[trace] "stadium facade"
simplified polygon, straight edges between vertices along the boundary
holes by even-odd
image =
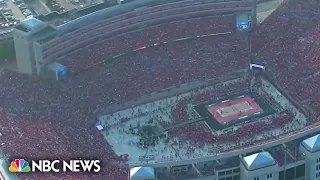
[[[214,0],[192,1],[181,1],[151,6],[153,1],[143,0],[145,1],[136,1],[122,5],[96,11],[91,13],[94,7],[78,12],[67,12],[67,16],[63,14],[52,18],[51,16],[27,19],[14,29],[13,33],[17,57],[18,70],[22,73],[27,74],[47,75],[58,80],[70,68],[61,61],[67,54],[100,41],[133,31],[143,31],[144,28],[170,22],[208,16],[232,16],[234,29],[239,29],[240,22],[250,22],[250,28],[255,27],[256,13],[256,2],[251,0],[219,1]],[[172,179],[235,180],[313,180],[320,179],[320,143],[319,126],[309,127],[288,133],[273,139],[258,141],[252,145],[232,150],[205,154],[201,157],[186,159],[177,159],[165,161],[147,162],[129,164],[131,169],[129,177],[133,180],[162,179],[185,172],[194,172],[198,177],[193,178],[176,176]],[[126,49],[118,49],[117,54],[127,53]],[[198,169],[211,169],[203,173]],[[308,114],[302,112],[308,119]],[[132,47],[133,51],[138,47]]]
[[[23,21],[14,31],[15,48],[20,49],[24,49],[24,51],[17,51],[17,59],[20,72],[28,74],[39,74],[45,70],[47,65],[61,58],[67,54],[80,48],[94,43],[98,41],[107,39],[133,31],[140,31],[147,27],[191,18],[230,15],[234,16],[234,27],[236,28],[236,20],[243,22],[249,21],[254,25],[255,21],[251,21],[251,18],[256,20],[255,13],[255,1],[250,0],[232,1],[226,1],[218,2],[214,0],[210,1],[180,1],[162,5],[152,6],[153,0],[142,0],[95,11],[97,7],[90,7],[81,11],[73,12],[73,11],[62,14],[51,14],[39,17],[44,22],[34,18]],[[57,25],[57,27],[53,27],[50,23]],[[120,50],[119,54],[127,52]],[[33,59],[36,61],[27,60],[25,59]],[[40,24],[36,26],[29,24]]]

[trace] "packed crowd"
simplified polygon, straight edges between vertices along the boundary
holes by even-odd
[[[202,124],[189,124],[182,126],[171,128],[168,134],[173,137],[177,137],[181,138],[181,141],[190,141],[195,146],[199,148],[203,147],[206,145],[230,143],[234,143],[239,144],[238,149],[244,139],[248,139],[252,138],[253,134],[262,134],[265,132],[279,128],[285,128],[285,125],[292,120],[292,115],[288,114],[283,114],[278,116],[272,116],[268,122],[264,121],[261,121],[258,119],[249,124],[240,125],[237,129],[231,132],[227,133],[223,133],[219,135],[212,132],[206,125]],[[250,143],[245,145],[251,145],[255,143],[257,139],[253,139]]]
[[[88,97],[84,92],[80,92],[83,86],[75,86],[75,91],[69,91],[68,87],[73,83],[72,81],[56,85],[52,85],[38,82],[40,80],[9,72],[4,72],[0,78],[7,79],[1,91],[1,107],[3,107],[3,119],[7,119],[7,112],[17,118],[15,123],[17,123],[15,131],[19,132],[24,138],[20,139],[22,141],[30,142],[30,156],[25,158],[39,157],[38,154],[51,154],[53,157],[58,156],[61,158],[71,158],[72,155],[77,154],[77,157],[93,157],[101,159],[108,159],[109,162],[115,162],[115,164],[121,164],[119,159],[112,152],[109,146],[102,143],[97,137],[95,141],[92,141],[93,138],[100,135],[94,128],[95,121],[95,117],[89,115],[87,111],[89,111],[91,102],[87,99]],[[6,139],[7,133],[12,132],[12,128],[13,124],[3,125],[3,132],[5,132],[3,140],[3,150],[8,151],[15,146],[21,141],[8,141],[13,139]],[[113,168],[103,169],[107,171],[107,175],[110,179],[123,178],[126,174],[123,168],[117,166]],[[24,152],[13,151],[9,157],[17,157]],[[37,141],[29,136],[29,133],[34,135],[34,137],[43,137],[43,141]],[[47,134],[39,133],[43,131],[38,131],[31,133],[35,129],[46,129]],[[29,123],[30,125],[19,128],[20,121],[25,123]],[[90,133],[83,135],[84,129]],[[119,102],[124,102],[132,97],[125,97],[128,98]],[[111,98],[118,98],[115,93]],[[42,149],[42,153],[38,153],[38,149]],[[110,104],[114,103],[111,101],[105,101]],[[45,123],[38,125],[38,121]],[[19,118],[20,117],[28,117],[27,119]],[[93,103],[99,103],[96,99]],[[81,101],[89,103],[77,103]],[[12,102],[13,97],[17,100]],[[39,92],[32,94],[35,90]],[[102,153],[107,150],[109,153]],[[135,88],[137,91],[142,89]],[[126,118],[121,121],[127,121]],[[16,82],[20,82],[19,86]],[[134,97],[138,97],[136,93]],[[79,149],[83,149],[78,153]],[[127,90],[130,90],[129,85]],[[165,85],[160,88],[165,88]],[[91,125],[91,128],[86,128]],[[33,178],[35,180],[38,176]],[[104,84],[107,86],[110,84]]]
[[[209,126],[205,125],[202,121],[202,123],[197,123],[189,124],[182,126],[171,128],[168,134],[172,137],[179,137],[181,141],[191,141],[191,144],[196,147],[201,148],[206,144],[212,143],[212,138],[213,136],[211,130],[207,127]]]
[[[203,91],[199,90],[198,91],[194,91],[195,93],[191,96],[185,99],[180,100],[175,106],[172,111],[172,117],[171,117],[174,121],[174,123],[177,123],[185,121],[195,119],[190,117],[194,108],[193,109],[194,106],[215,100],[217,100],[220,98],[224,98],[241,92],[242,93],[248,90],[248,82],[249,81],[245,80],[243,82],[239,82],[231,84],[225,85],[219,87],[209,88]],[[191,108],[188,108],[188,105],[191,105]],[[199,118],[194,118],[197,119]]]
[[[146,34],[142,32],[121,36],[105,41],[103,46],[100,42],[67,57],[67,66],[76,70],[87,69],[78,75],[57,84],[46,84],[33,77],[28,77],[10,72],[1,73],[0,106],[1,139],[2,147],[9,157],[42,158],[52,157],[67,158],[76,158],[101,159],[109,163],[103,164],[102,173],[81,175],[81,179],[102,179],[123,180],[127,178],[127,169],[121,166],[122,162],[112,151],[110,146],[104,141],[101,134],[95,129],[96,117],[89,112],[97,106],[106,106],[114,104],[120,104],[137,97],[174,85],[219,76],[237,69],[247,67],[246,61],[247,57],[245,38],[238,34],[214,36],[161,45],[139,52],[117,58],[107,63],[88,69],[91,65],[95,64],[108,57],[115,56],[128,51],[134,47],[176,39],[192,35],[212,33],[212,29],[217,32],[213,27],[222,25],[224,20],[220,23],[208,23],[201,20],[198,26],[185,24],[170,24],[167,29],[161,26],[148,29]],[[252,47],[257,47],[255,60],[259,63],[264,64],[274,73],[279,84],[287,90],[293,98],[305,97],[311,99],[311,106],[316,113],[320,113],[319,84],[319,78],[315,75],[311,81],[304,81],[300,78],[307,78],[317,69],[316,58],[306,58],[306,51],[299,50],[301,44],[298,40],[307,32],[313,31],[317,24],[320,7],[309,1],[292,0],[287,2],[261,25],[256,34],[259,36]],[[210,141],[217,142],[234,140],[246,134],[247,131],[237,131],[231,134],[212,137],[212,132],[205,131],[199,136],[199,132],[188,128],[186,137],[211,136]],[[262,130],[256,128],[273,128],[287,122],[291,115],[279,116],[275,124],[248,127],[255,131]],[[40,174],[19,174],[24,179],[45,179]],[[309,49],[316,48],[309,42]],[[245,145],[251,145],[258,141],[252,141]],[[203,139],[198,138],[196,143],[201,143]],[[179,29],[182,25],[189,28]],[[73,179],[79,179],[76,175]]]
[[[255,52],[254,62],[261,64],[266,65],[268,72],[272,73],[275,77],[274,79],[286,90],[288,94],[298,102],[302,103],[306,101],[306,100],[311,102],[307,105],[313,108],[315,116],[319,115],[320,110],[319,87],[319,64],[317,60],[319,56],[318,48],[319,40],[318,34],[319,30],[319,21],[318,17],[320,13],[320,5],[315,1],[302,1],[295,0],[285,2],[275,13],[271,14],[263,24],[259,26],[253,37],[253,48]]]
[[[252,123],[242,125],[238,128],[236,132],[239,132],[235,135],[237,136],[242,137],[248,137],[252,135],[252,134],[259,133],[273,129],[275,129],[279,127],[283,127],[284,125],[292,120],[292,115],[289,113],[284,113],[284,114],[276,116],[271,116],[269,117],[269,121],[260,121],[258,118],[257,120],[252,122]]]
[[[178,102],[172,112],[172,116],[175,121],[178,122],[185,121],[189,119],[189,117],[187,111],[187,102],[184,100],[182,100]]]
[[[122,54],[130,53],[137,48],[144,46],[149,47],[158,44],[182,38],[191,37],[198,35],[204,35],[218,33],[231,32],[234,20],[233,16],[221,16],[217,17],[211,17],[199,18],[182,21],[180,21],[154,27],[146,28],[139,31],[129,33],[109,39],[98,42],[69,55],[62,61],[72,72],[84,70],[96,64]]]
[[[12,158],[22,157],[28,160],[35,159],[76,159],[80,158],[85,159],[99,159],[103,160],[102,167],[102,173],[94,174],[67,174],[68,178],[77,180],[82,179],[105,179],[124,180],[127,176],[127,169],[121,165],[122,161],[119,157],[114,154],[110,147],[104,140],[101,134],[95,129],[96,117],[90,115],[84,105],[78,105],[74,99],[61,91],[57,88],[46,84],[39,83],[39,80],[10,72],[4,72],[1,77],[5,79],[2,84],[0,91],[0,106],[1,140],[2,148],[7,155],[8,160],[12,160]],[[40,180],[45,179],[62,179],[66,174],[52,174],[44,175],[40,173],[18,174],[22,179]]]
[[[269,103],[274,105],[273,108],[278,108],[276,114],[270,115],[265,117],[254,119],[249,123],[240,124],[226,133],[215,133],[205,130],[205,127],[194,124],[188,124],[175,127],[169,131],[169,135],[173,137],[177,137],[181,138],[182,142],[188,140],[196,147],[203,147],[206,145],[229,143],[235,143],[236,146],[225,147],[224,150],[248,146],[252,145],[260,141],[276,137],[280,134],[287,134],[304,125],[302,121],[296,121],[296,112],[292,109],[292,105],[283,106],[282,101],[278,96],[276,100],[274,94],[270,93],[275,90],[262,84],[257,76],[254,85],[255,88],[250,90],[258,91],[256,89],[263,89],[262,92],[257,93],[257,96],[261,96]],[[205,91],[191,98],[198,99],[203,96],[204,98],[208,94],[210,94],[209,100],[211,98],[223,97],[223,95],[227,95],[226,92],[220,92],[223,94],[219,94],[219,88],[215,88],[210,91]],[[243,81],[245,82],[232,84],[229,86],[224,86],[220,89],[228,89],[233,87],[233,92],[238,92],[249,88],[248,81]],[[259,140],[252,134],[258,134],[264,137]]]
[[[164,116],[168,116],[171,121],[162,121],[161,118],[157,118],[163,127],[167,127],[173,124],[183,123],[189,120],[192,121],[200,119],[199,114],[194,112],[194,107],[203,103],[213,101],[227,97],[241,92],[242,93],[248,90],[248,80],[245,78],[239,78],[234,82],[227,84],[220,83],[206,87],[201,86],[201,87],[197,89],[190,92],[190,95],[184,97],[177,95],[176,98],[176,102],[166,102],[168,106],[175,104],[170,113],[168,113],[160,109]]]
[[[53,53],[58,52],[62,49],[67,49],[76,44],[87,45],[82,42],[95,39],[95,40],[107,38],[131,31],[137,30],[137,28],[142,29],[152,24],[160,24],[180,20],[185,21],[184,16],[180,15],[190,14],[193,17],[202,10],[207,12],[203,12],[197,17],[209,16],[208,11],[209,10],[219,9],[223,7],[216,2],[197,2],[198,5],[194,6],[195,5],[193,1],[184,1],[183,3],[179,2],[169,3],[147,8],[143,8],[119,15],[114,16],[75,30],[69,33],[63,34],[59,39],[49,42],[44,45],[44,55],[45,57]],[[225,7],[232,6],[238,6],[233,9],[244,9],[240,7],[246,7],[251,6],[251,3],[247,1],[238,2],[234,2],[221,2]],[[218,26],[225,27],[228,23],[218,20],[211,22],[215,24],[212,28],[218,28]],[[212,24],[204,24],[207,25],[200,28],[196,27],[196,32],[202,32],[206,28],[210,28]],[[153,31],[154,35],[149,38],[158,38]],[[190,24],[191,28],[189,29],[194,29],[194,25]],[[75,17],[77,16],[69,14],[70,16]],[[232,8],[228,8],[229,12]],[[195,25],[199,24],[196,21]],[[209,3],[205,5],[202,3]]]
[[[197,104],[204,104],[205,102],[209,102],[213,100],[216,100],[225,98],[238,93],[242,93],[246,91],[248,91],[248,81],[243,81],[245,82],[240,82],[227,85],[224,85],[220,87],[218,87],[213,91],[207,91],[198,95],[194,97],[194,103]]]
[[[233,71],[234,69],[246,67],[245,60],[245,54],[242,54],[246,47],[242,45],[245,41],[244,37],[233,34],[229,35],[216,36],[190,40],[187,43],[183,41],[175,43],[158,46],[149,49],[145,51],[136,52],[127,56],[122,56],[111,61],[107,64],[103,64],[90,69],[72,78],[67,79],[65,84],[77,94],[81,94],[90,104],[95,105],[100,104],[104,107],[113,104],[120,104],[137,97],[152,93],[160,90],[166,88],[196,80],[210,79]],[[91,87],[98,84],[99,88],[92,89]],[[212,67],[219,67],[213,71]]]
[[[261,89],[262,85],[263,86],[262,82],[258,79],[256,79],[256,84],[257,85],[253,86],[252,91],[255,95],[258,95],[267,102],[268,102],[268,103],[272,108],[278,112],[284,111],[283,110],[283,109],[279,104],[278,102],[277,104],[277,99],[271,95]]]

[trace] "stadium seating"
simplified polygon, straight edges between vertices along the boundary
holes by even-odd
[[[319,65],[317,59],[319,55],[317,50],[318,48],[319,39],[316,34],[319,32],[319,19],[316,17],[319,15],[320,7],[315,1],[302,1],[294,0],[285,3],[262,24],[255,32],[253,40],[253,45],[256,55],[254,59],[256,63],[264,64],[267,68],[275,77],[276,82],[293,98],[298,102],[308,101],[310,100],[309,106],[313,108],[313,113],[319,114],[320,110],[319,101],[319,91],[315,90],[319,88],[319,76],[317,72]],[[288,29],[293,29],[289,31]]]
[[[229,32],[233,29],[230,27],[232,24],[233,16],[224,16],[222,17],[209,17],[198,19],[193,19],[171,23],[166,24],[154,27],[147,28],[142,30],[131,33],[126,34],[102,41],[94,44],[88,47],[82,49],[68,56],[62,61],[70,70],[74,71],[78,71],[83,70],[95,64],[121,54],[126,53],[130,53],[135,49],[142,46],[149,46],[153,45],[157,43],[161,43],[177,39],[195,36],[196,35],[202,35]],[[55,52],[52,48],[50,51]]]
[[[30,158],[42,156],[69,158],[94,158],[101,159],[108,163],[103,166],[102,173],[91,175],[81,176],[81,179],[99,179],[122,180],[127,179],[127,170],[108,144],[103,140],[102,135],[95,129],[96,117],[90,113],[97,108],[124,103],[144,95],[177,85],[192,81],[216,77],[238,69],[247,67],[246,38],[239,34],[235,33],[160,45],[112,59],[110,58],[119,54],[129,52],[138,47],[199,34],[225,32],[223,19],[220,23],[209,23],[213,20],[191,20],[187,22],[174,23],[159,27],[149,28],[144,31],[137,32],[116,37],[84,48],[66,57],[65,63],[74,72],[80,72],[73,77],[54,85],[42,83],[36,78],[25,76],[10,72],[1,73],[0,102],[0,119],[3,148],[10,158],[25,156]],[[280,85],[294,98],[300,102],[306,99],[310,99],[310,106],[316,114],[320,112],[319,76],[313,71],[320,66],[316,63],[317,52],[311,52],[312,57],[308,58],[310,52],[306,50],[301,50],[301,43],[307,32],[311,33],[318,28],[314,24],[319,21],[319,6],[315,6],[309,1],[293,0],[285,3],[258,28],[253,38],[255,55],[254,60],[258,63],[265,64]],[[234,132],[220,135],[214,135],[209,131],[203,131],[203,125],[177,127],[168,134],[191,140],[196,146],[201,147],[210,142],[239,142],[243,137],[250,136],[250,141],[230,149],[241,148],[262,142],[252,137],[252,132],[261,132],[280,127],[284,133],[291,133],[291,128],[284,125],[292,119],[292,115],[285,112],[268,123],[259,121],[255,124],[244,125]],[[21,179],[54,179],[58,177],[43,176],[38,174],[21,174]],[[202,97],[198,97],[196,101],[201,102],[213,94],[209,94]],[[311,49],[316,48],[314,44],[308,43],[305,49]],[[109,60],[96,66],[93,66],[105,59]],[[79,177],[72,176],[68,179],[79,179]],[[180,111],[177,116],[180,118]]]
[[[133,98],[173,86],[196,80],[200,80],[206,78],[211,78],[216,76],[220,76],[236,68],[244,68],[247,66],[243,63],[246,57],[241,53],[235,51],[236,47],[240,51],[244,51],[245,47],[238,45],[244,43],[245,38],[234,35],[224,35],[226,36],[210,37],[200,40],[190,40],[189,43],[179,42],[172,44],[163,45],[151,48],[147,50],[133,53],[127,56],[122,56],[113,60],[108,63],[102,64],[83,72],[75,77],[67,80],[67,83],[70,88],[74,89],[75,93],[85,93],[90,104],[97,105],[97,100],[100,101],[102,106],[113,104],[121,104]],[[93,92],[89,90],[92,83],[99,84],[100,89],[96,88]],[[216,69],[211,68],[215,66],[220,66]],[[239,56],[236,59],[234,56],[235,54]],[[78,87],[85,87],[86,90]],[[124,90],[123,85],[127,85]]]
[[[102,173],[94,177],[100,179],[108,179],[123,180],[126,176],[126,168],[123,167],[120,159],[113,152],[110,146],[106,144],[101,135],[95,128],[95,118],[88,116],[85,106],[81,108],[63,93],[49,85],[39,83],[37,79],[27,77],[11,72],[5,72],[1,77],[6,79],[1,88],[0,93],[1,100],[0,105],[1,109],[0,118],[3,148],[10,158],[22,157],[28,159],[52,158],[73,159],[83,158],[104,160],[112,165],[103,164]],[[44,179],[40,174],[32,174],[33,179]],[[28,179],[31,175],[22,174],[23,179]],[[93,179],[89,174],[87,179]],[[18,80],[21,84],[15,84]],[[82,180],[87,176],[81,176]]]
[[[145,94],[200,78],[212,77],[241,66],[240,62],[233,60],[231,64],[224,63],[222,59],[217,62],[210,62],[211,58],[233,58],[232,52],[224,53],[218,51],[210,52],[204,48],[213,42],[220,42],[219,46],[231,50],[244,39],[240,37],[231,35],[226,38],[218,37],[208,38],[204,41],[194,40],[189,44],[179,43],[175,45],[154,47],[146,51],[121,57],[111,62],[111,68],[107,65],[94,67],[102,70],[89,70],[59,85],[40,84],[38,79],[27,77],[10,72],[6,72],[0,77],[7,80],[0,89],[1,100],[0,105],[7,112],[17,115],[15,120],[17,131],[26,137],[19,140],[19,136],[13,136],[3,139],[5,152],[11,152],[9,157],[21,157],[24,152],[10,150],[26,141],[30,145],[28,151],[29,158],[49,154],[53,157],[68,158],[86,157],[102,159],[115,164],[115,166],[105,166],[102,179],[124,180],[127,169],[120,166],[121,162],[102,138],[95,138],[101,136],[94,128],[96,118],[88,116],[87,111],[94,109],[97,104],[101,107],[108,105],[122,103]],[[106,48],[97,49],[87,56],[79,56],[74,58],[74,62],[81,66],[81,61],[90,64],[88,60],[100,61]],[[211,63],[225,65],[219,71],[211,72]],[[13,124],[3,125],[5,135],[14,132],[11,128]],[[202,48],[205,58],[195,50],[188,52],[184,50]],[[93,91],[89,91],[91,85],[99,85]],[[206,72],[197,71],[204,66],[207,67]],[[204,59],[202,64],[197,63],[196,59]],[[42,179],[43,177],[36,175],[32,179]],[[4,113],[3,117],[5,123],[8,116]],[[123,36],[123,42],[130,36]],[[164,59],[154,59],[157,55]],[[122,45],[113,47],[120,49]],[[28,117],[27,120],[19,117]],[[122,88],[125,83],[127,88]],[[111,49],[109,45],[104,47]],[[215,57],[210,53],[216,53]],[[28,124],[21,128],[22,124]],[[33,132],[34,128],[39,131]],[[245,47],[238,47],[244,50]],[[81,89],[85,87],[85,92]],[[78,103],[84,101],[88,103]]]

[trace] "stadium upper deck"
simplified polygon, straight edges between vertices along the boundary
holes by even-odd
[[[200,39],[173,45],[169,44],[120,57],[120,61],[111,61],[103,66],[98,65],[57,84],[46,84],[33,77],[29,77],[9,72],[2,72],[1,77],[0,98],[2,146],[9,158],[19,157],[32,158],[47,158],[47,156],[66,158],[78,157],[97,158],[107,160],[110,166],[104,168],[101,174],[83,176],[81,179],[104,179],[121,180],[126,179],[127,169],[123,167],[123,163],[95,129],[96,117],[92,113],[97,107],[111,109],[113,105],[124,106],[130,101],[142,96],[146,96],[162,89],[196,80],[201,80],[219,76],[238,69],[247,67],[247,59],[248,55],[242,38],[231,34],[230,36],[216,37],[206,37],[210,40]],[[261,61],[266,64],[268,74],[275,79],[279,87],[289,94],[295,101],[303,103],[304,107],[313,116],[305,121],[300,116],[297,122],[297,113],[293,115],[295,121],[290,120],[291,126],[282,130],[283,134],[279,136],[279,127],[274,130],[268,130],[270,136],[277,135],[277,139],[291,140],[299,136],[307,135],[311,131],[319,130],[318,116],[319,110],[319,88],[316,58],[305,59],[311,50],[317,48],[316,38],[312,41],[307,38],[305,33],[314,34],[317,26],[312,23],[318,22],[319,5],[309,1],[292,0],[287,2],[258,28],[253,40],[255,45],[260,37],[263,44],[257,47],[255,60]],[[279,142],[273,141],[269,144],[257,134],[258,139],[254,139],[248,144],[235,151],[235,142],[243,143],[242,139],[234,141],[235,136],[231,136],[231,143],[227,140],[222,142],[224,151],[214,151],[219,157],[223,157],[224,152],[235,152],[226,155],[244,152],[253,146],[257,150]],[[79,63],[86,63],[88,58],[81,53],[74,62]],[[36,174],[21,174],[21,178],[44,179]],[[101,54],[102,50],[91,49],[91,54]],[[308,46],[302,51],[297,49],[297,45]],[[127,43],[126,36],[119,36],[120,40]],[[26,153],[18,150],[27,148]],[[316,52],[312,52],[312,57],[317,56]],[[281,102],[287,102],[287,98],[283,98]],[[278,102],[277,104],[283,107],[285,104]],[[24,143],[28,142],[29,146],[25,148]],[[269,94],[278,98],[278,94]],[[288,33],[288,28],[295,30]],[[44,128],[49,133],[42,133]],[[162,160],[162,155],[157,158]],[[155,34],[159,32],[154,29]],[[158,59],[158,55],[163,57]]]
[[[217,2],[213,0],[211,1],[194,1],[192,0],[166,4],[153,7],[147,7],[135,10],[135,6],[129,3],[119,7],[116,6],[109,9],[98,11],[69,22],[58,28],[61,36],[42,45],[41,49],[42,55],[40,59],[44,62],[49,62],[83,46],[91,44],[103,39],[107,39],[118,35],[132,31],[144,31],[145,28],[156,25],[187,19],[226,14],[232,15],[237,14],[248,14],[254,17],[253,14],[254,10],[252,0],[244,1],[229,1]],[[139,46],[145,45],[149,45],[154,42],[156,37],[161,37],[161,34],[153,33],[152,37],[146,36],[141,32],[140,36],[132,41],[126,41],[131,43],[129,44],[122,44],[119,49],[119,43],[116,46],[117,55],[131,51]],[[172,32],[170,40],[179,39],[172,34],[178,34],[178,32]],[[118,16],[114,11],[127,12]],[[213,24],[210,21],[208,24],[212,26],[218,25],[218,23]],[[202,35],[193,33],[192,33],[191,36]],[[143,3],[136,7],[144,6],[146,4]],[[232,24],[235,28],[235,15],[234,20]],[[214,33],[216,29],[212,29],[210,33]],[[107,46],[115,46],[115,44],[110,44]],[[179,38],[185,38],[187,34]],[[162,39],[162,41],[166,41],[168,39]],[[155,32],[162,32],[160,31],[152,31]]]
[[[76,28],[78,28],[112,17],[125,14],[127,13],[132,14],[130,16],[135,15],[133,16],[144,14],[150,12],[165,11],[174,8],[185,7],[197,5],[214,3],[218,3],[220,1],[211,0],[207,1],[181,0],[168,0],[164,1],[146,0],[137,0],[120,6],[116,6],[108,8],[108,3],[104,3],[96,5],[80,10],[75,10],[67,11],[63,13],[58,13],[54,12],[50,14],[46,15],[42,15],[37,18],[43,21],[48,22],[56,26],[62,25],[81,17],[82,21],[86,21],[86,25],[85,23],[78,23]],[[87,17],[89,16],[94,16],[94,19]],[[85,20],[90,18],[91,22]],[[220,2],[229,2],[227,1],[221,1]],[[245,5],[240,3],[239,3],[239,5]]]

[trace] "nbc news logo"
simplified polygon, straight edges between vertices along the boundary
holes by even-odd
[[[9,167],[9,171],[14,173],[23,172],[38,172],[36,171],[43,172],[99,172],[101,169],[100,164],[100,160],[75,160],[65,161],[55,160],[51,161],[49,160],[45,160],[31,161],[31,168],[27,161],[23,159],[14,159],[16,160],[11,162],[11,166]]]
[[[30,172],[30,167],[28,162],[23,159],[17,159],[14,161],[12,161],[10,166],[9,169],[10,172]]]

